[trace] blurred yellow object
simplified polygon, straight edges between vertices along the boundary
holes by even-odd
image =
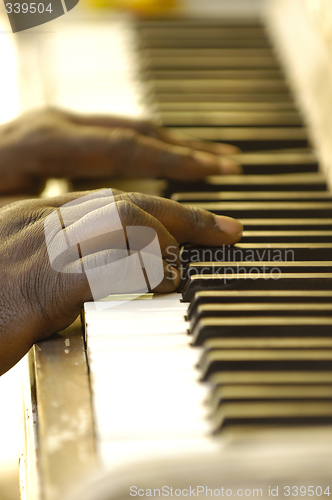
[[[176,8],[178,4],[177,0],[86,0],[89,5],[95,8],[107,8],[123,10],[127,10],[144,16],[155,15],[166,13]]]
[[[157,14],[170,10],[176,7],[176,0],[124,0],[123,3],[127,4],[127,8],[146,15]]]

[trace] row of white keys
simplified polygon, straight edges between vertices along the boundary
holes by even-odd
[[[209,437],[209,429],[204,402],[206,391],[205,387],[197,381],[198,375],[195,368],[199,352],[189,346],[190,340],[187,334],[187,327],[184,317],[188,305],[180,302],[180,294],[171,294],[164,296],[155,296],[150,300],[134,300],[120,304],[106,301],[85,304],[85,317],[89,363],[97,441],[100,456],[105,467],[109,468],[122,462],[126,463],[138,460],[199,451],[203,452],[215,449],[216,445]]]

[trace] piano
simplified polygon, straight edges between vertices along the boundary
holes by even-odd
[[[148,192],[155,188],[174,200],[238,218],[244,223],[244,239],[234,247],[202,248],[182,247],[183,269],[181,291],[165,296],[150,294],[109,297],[96,303],[86,303],[81,317],[68,329],[34,346],[22,363],[24,404],[24,436],[20,464],[22,498],[37,500],[75,499],[86,500],[117,499],[133,496],[259,496],[265,498],[276,496],[328,497],[332,493],[330,482],[332,419],[332,196],[329,188],[331,155],[329,108],[332,78],[327,43],[329,4],[297,0],[273,0],[263,19],[223,18],[183,18],[120,23],[109,39],[131,48],[131,64],[119,64],[112,88],[122,88],[120,74],[126,76],[130,107],[138,117],[144,109],[160,123],[193,139],[234,143],[243,150],[235,157],[243,164],[244,176],[209,177],[200,183],[154,182],[141,186]],[[71,103],[71,108],[82,106],[71,72],[61,74],[49,90],[47,103]],[[58,45],[59,55],[67,48],[65,35]],[[56,37],[48,36],[49,47],[56,42]],[[103,43],[108,36],[100,29]]]

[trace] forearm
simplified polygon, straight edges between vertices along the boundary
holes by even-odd
[[[27,321],[26,315],[22,315],[14,300],[11,301],[7,290],[3,290],[1,294],[0,319],[0,375],[2,375],[19,361],[31,347],[34,341],[33,336],[33,320]],[[24,307],[22,303],[22,310]]]

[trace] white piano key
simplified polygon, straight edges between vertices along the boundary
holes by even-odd
[[[130,466],[131,464],[140,463],[145,460],[154,459],[180,457],[186,458],[194,453],[199,453],[201,457],[206,454],[219,452],[221,447],[219,443],[209,438],[185,439],[180,439],[166,440],[162,438],[158,440],[128,442],[130,441],[125,441],[120,442],[106,441],[100,442],[98,446],[98,451],[105,468],[112,469],[122,465],[126,465]]]
[[[168,321],[161,319],[158,322],[158,316],[156,316],[156,320],[154,322],[151,318],[144,322],[141,317],[141,321],[126,321],[119,319],[111,320],[109,324],[94,322],[88,326],[90,335],[111,335],[113,331],[115,332],[119,332],[123,335],[127,334],[132,335],[133,333],[136,335],[145,335],[149,333],[157,335],[174,334],[186,334],[186,328],[183,324],[183,321],[179,321],[178,319]]]
[[[99,318],[102,311],[112,311],[116,310],[123,311],[127,311],[140,310],[138,311],[164,310],[167,302],[167,309],[176,311],[176,310],[185,312],[188,304],[180,302],[181,294],[177,293],[167,294],[154,294],[145,294],[141,296],[137,296],[137,294],[129,294],[117,295],[113,298],[112,296],[103,300],[95,302],[88,302],[84,304],[84,310],[86,314],[90,314],[97,312]],[[119,300],[119,297],[124,297],[124,300]]]
[[[133,309],[118,310],[116,309],[108,311],[104,311],[99,314],[97,313],[90,313],[86,315],[88,324],[92,321],[100,323],[106,322],[112,317],[112,321],[118,319],[126,321],[143,319],[145,320],[151,318],[152,322],[156,319],[153,317],[158,315],[160,320],[171,321],[177,320],[182,322],[184,318],[183,310],[173,309],[171,307],[168,311],[160,309],[153,309],[131,310]],[[169,311],[171,312],[171,316],[166,313]]]
[[[111,306],[98,311],[90,303],[85,305],[85,316],[87,331],[88,354],[98,442],[125,443],[124,449],[136,448],[138,443],[150,443],[148,450],[156,450],[153,443],[159,440],[191,440],[207,436],[209,432],[209,425],[206,408],[204,404],[207,394],[207,388],[198,382],[198,373],[195,368],[200,351],[189,347],[190,342],[184,317],[187,306],[181,303],[179,293],[164,297],[154,296],[152,300],[135,300]],[[120,445],[116,455],[126,456]]]
[[[159,439],[162,437],[169,439],[192,438],[207,436],[210,430],[209,423],[202,418],[203,411],[200,413],[187,412],[184,416],[181,412],[169,412],[164,410],[170,402],[167,402],[160,411],[156,411],[155,407],[150,412],[150,407],[146,407],[145,411],[140,411],[134,406],[124,409],[122,413],[108,418],[108,414],[104,416],[100,416],[96,421],[98,428],[97,435],[103,440],[111,440],[115,441],[122,440],[150,440]],[[167,419],[167,426],[163,425],[164,419]],[[148,418],[146,415],[146,410],[149,410]]]
[[[94,346],[94,349],[111,348],[121,347],[126,348],[132,346],[142,346],[144,345],[152,347],[153,346],[163,348],[169,346],[176,348],[183,348],[188,349],[190,346],[191,336],[187,335],[180,335],[176,336],[172,335],[153,335],[153,334],[137,336],[128,334],[129,335],[122,335],[115,333],[116,334],[89,337],[89,346]],[[200,349],[195,347],[195,352],[200,351]]]

